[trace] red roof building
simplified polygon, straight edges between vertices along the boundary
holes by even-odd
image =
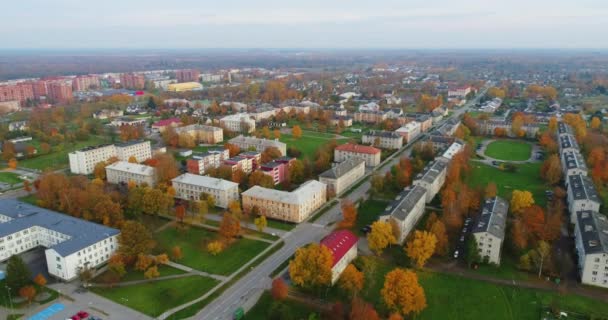
[[[361,153],[368,154],[376,154],[381,153],[381,150],[377,148],[370,146],[348,143],[346,144],[340,145],[335,148],[335,150],[337,150],[347,152]]]
[[[365,160],[366,166],[371,167],[375,167],[381,163],[381,150],[371,146],[348,143],[341,145],[337,146],[334,150],[334,161],[339,163],[349,159],[353,159],[356,158]]]
[[[338,230],[333,232],[321,240],[320,244],[328,248],[333,253],[332,276],[332,284],[336,282],[343,270],[347,267],[350,262],[356,258],[357,254],[357,243],[358,239],[357,236],[348,230]]]
[[[178,118],[170,118],[168,119],[160,120],[152,125],[152,128],[155,129],[160,130],[158,131],[162,132],[169,126],[176,127],[182,124],[181,120]]]

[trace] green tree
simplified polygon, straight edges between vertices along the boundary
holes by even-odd
[[[31,273],[27,266],[21,258],[20,256],[14,255],[9,258],[7,265],[6,285],[10,288],[12,293],[15,294],[23,287],[29,284],[31,279]]]
[[[469,266],[470,266],[481,261],[481,258],[479,254],[477,242],[474,236],[470,236],[468,240],[467,239],[466,257],[466,261]]]
[[[135,221],[126,221],[121,230],[119,237],[119,242],[120,244],[119,251],[125,258],[136,259],[140,254],[147,255],[154,246],[154,242],[151,234],[143,224]]]

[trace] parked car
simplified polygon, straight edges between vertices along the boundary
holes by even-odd
[[[86,311],[82,311],[82,310],[78,312],[77,315],[82,319],[87,319],[85,318],[89,317],[89,315]]]
[[[78,315],[74,315],[69,319],[74,320],[81,320],[81,319]]]
[[[456,258],[458,258],[459,254],[459,252],[457,249],[454,253],[453,257]]]
[[[463,234],[460,238],[460,242],[464,242],[465,241],[465,237]]]

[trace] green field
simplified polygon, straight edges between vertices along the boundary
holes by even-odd
[[[267,219],[267,227],[287,231],[289,231],[293,229],[298,225],[296,224],[278,220],[271,219]]]
[[[497,185],[499,196],[503,197],[510,201],[510,196],[513,190],[527,190],[532,192],[536,203],[542,206],[546,205],[546,197],[544,192],[548,188],[545,183],[540,177],[540,171],[541,163],[530,163],[514,165],[519,169],[513,173],[499,170],[498,168],[473,161],[471,161],[471,171],[465,180],[467,184],[474,187],[484,188],[488,183],[493,182]]]
[[[206,251],[206,244],[211,241],[215,240],[218,236],[216,232],[200,228],[193,227],[189,227],[187,231],[180,231],[175,228],[168,228],[154,235],[159,245],[158,252],[170,252],[171,248],[175,246],[180,246],[184,257],[178,263],[191,267],[198,270],[221,275],[228,275],[240,268],[245,261],[249,261],[271,244],[265,242],[247,239],[238,239],[225,250],[216,256],[213,256]]]
[[[12,172],[0,172],[0,182],[12,185],[15,184],[22,182],[22,181],[19,177],[19,175]]]
[[[41,170],[50,169],[59,169],[67,167],[69,162],[68,153],[88,146],[99,145],[97,144],[107,143],[107,140],[101,137],[95,136],[91,136],[88,140],[71,144],[69,143],[64,144],[53,147],[51,152],[48,154],[37,156],[32,158],[19,161],[18,165],[22,167]]]
[[[361,203],[358,209],[357,220],[354,232],[362,236],[363,234],[360,229],[367,225],[371,225],[375,221],[377,220],[389,203],[388,201],[376,200],[371,199],[365,201]]]
[[[145,280],[144,272],[132,269],[128,269],[126,274],[122,277],[121,282],[126,282],[140,280]],[[159,265],[158,269],[161,278],[162,277],[173,275],[184,274],[185,271],[178,269],[165,265]],[[92,281],[98,283],[105,283],[104,278],[108,275],[109,271],[106,271],[98,276]]]
[[[295,139],[292,135],[288,134],[281,134],[280,141],[287,144],[287,148],[292,147],[297,149],[302,152],[300,159],[307,158],[314,161],[314,156],[316,151],[325,144],[331,141],[333,135],[322,133],[318,133],[309,131],[305,131],[300,139]],[[346,139],[342,139],[338,140],[339,144],[346,141]]]
[[[248,320],[264,320],[269,318],[269,312],[274,302],[274,300],[269,292],[265,291],[260,298],[254,307],[247,312],[245,318]],[[310,307],[300,303],[294,301],[286,300],[280,303],[285,304],[289,310],[292,319],[308,319],[310,314],[313,312]]]
[[[530,143],[525,142],[521,141],[509,140],[497,140],[489,143],[486,148],[485,153],[486,156],[496,159],[508,161],[524,161],[529,159],[531,155],[532,147]]]
[[[122,287],[106,288],[92,288],[91,290],[97,294],[113,301],[151,316],[155,317],[167,310],[197,298],[204,294],[216,285],[218,281],[213,279],[199,276],[188,277],[159,281],[148,283]]]

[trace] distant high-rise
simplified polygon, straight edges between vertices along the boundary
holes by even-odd
[[[48,97],[55,102],[59,102],[61,103],[66,102],[72,99],[73,97],[72,85],[66,81],[54,81],[49,83],[48,84]]]
[[[192,69],[184,69],[180,70],[176,70],[176,78],[178,82],[197,82],[199,81],[200,73],[198,70]]]
[[[3,85],[0,86],[0,101],[20,101],[22,102],[28,99],[34,99],[34,94],[33,89],[31,84],[25,83],[17,83],[19,84]]]
[[[145,78],[143,74],[129,73],[123,73],[120,77],[120,81],[123,87],[127,89],[141,90],[144,89],[145,83]]]
[[[86,75],[82,76],[78,76],[72,80],[72,87],[73,91],[82,91],[90,89],[92,87],[99,87],[100,85],[100,81],[98,76],[92,75]]]

